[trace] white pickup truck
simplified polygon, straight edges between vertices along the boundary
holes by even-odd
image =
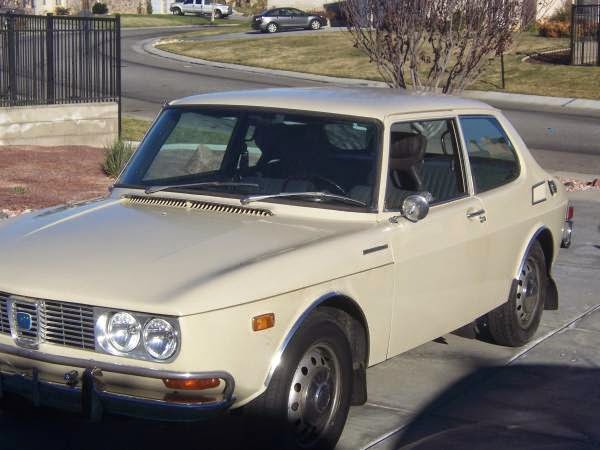
[[[212,15],[214,11],[214,17],[218,19],[229,16],[232,12],[232,7],[221,3],[217,3],[212,0],[184,0],[182,1],[178,1],[170,5],[170,11],[175,15],[182,15],[189,13],[199,15]]]

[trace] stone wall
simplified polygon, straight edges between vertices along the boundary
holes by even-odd
[[[46,146],[61,145],[87,145],[101,147],[115,141],[118,136],[118,103],[90,103],[86,104],[52,105],[0,108],[0,145],[42,145]]]

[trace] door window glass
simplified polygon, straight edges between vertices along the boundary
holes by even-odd
[[[449,201],[464,196],[467,192],[464,179],[464,173],[462,165],[455,124],[453,120],[442,119],[438,120],[420,121],[396,123],[391,127],[389,157],[389,169],[386,194],[386,207],[390,210],[399,210],[403,201],[408,195],[420,193],[428,193],[430,197],[430,203],[434,204]]]
[[[511,143],[498,121],[492,117],[478,116],[480,117],[461,117],[460,121],[466,144],[474,183],[476,192],[483,192],[503,185],[517,178],[520,172],[518,160],[513,147]]]

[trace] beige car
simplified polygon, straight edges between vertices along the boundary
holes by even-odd
[[[411,96],[380,89],[277,89],[199,95],[171,102],[165,107],[106,198],[32,213],[0,223],[0,389],[29,397],[36,404],[79,408],[94,419],[108,413],[172,420],[195,420],[241,407],[264,428],[262,448],[332,448],[341,434],[350,406],[367,400],[366,368],[480,319],[498,345],[521,346],[534,336],[544,309],[557,309],[558,297],[551,270],[560,248],[570,245],[572,212],[561,184],[538,166],[515,130],[500,111],[479,102],[444,96]]]

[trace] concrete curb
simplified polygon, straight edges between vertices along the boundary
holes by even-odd
[[[378,87],[382,88],[388,87],[386,83],[377,81],[327,76],[275,69],[270,69],[204,60],[185,56],[161,50],[154,47],[162,38],[153,38],[141,42],[141,51],[161,57],[182,62],[230,70],[243,71],[250,73],[273,75],[296,79],[300,79],[344,86]],[[552,97],[522,94],[507,93],[490,91],[471,91],[464,91],[460,96],[475,99],[497,105],[532,108],[549,108],[567,113],[574,113],[591,112],[600,115],[600,101],[596,100],[559,97]]]
[[[386,83],[376,81],[335,77],[303,73],[276,69],[268,69],[257,67],[210,61],[176,54],[158,49],[154,46],[163,38],[152,38],[141,42],[140,48],[145,52],[153,55],[186,63],[247,72],[280,76],[290,78],[321,82],[329,84],[335,84],[349,86],[378,87],[387,87]]]

